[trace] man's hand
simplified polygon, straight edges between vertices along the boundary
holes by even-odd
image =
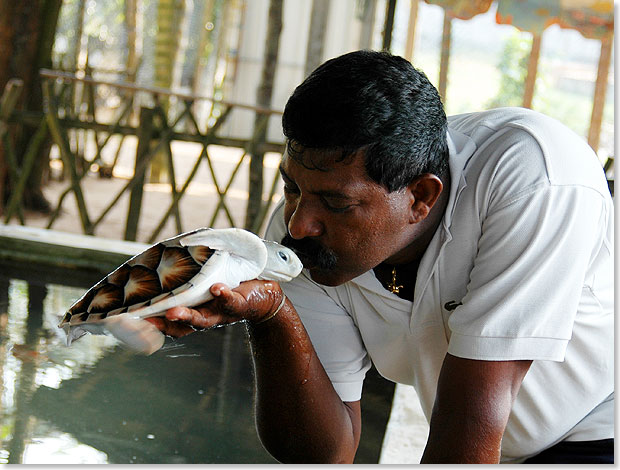
[[[165,317],[152,317],[146,319],[167,335],[174,337],[181,337],[200,329],[204,329],[238,322],[244,320],[255,323],[267,318],[280,306],[284,296],[278,283],[273,281],[262,281],[255,280],[245,282],[236,288],[231,290],[226,284],[216,283],[210,289],[214,299],[200,306],[191,308],[178,306],[167,310]]]

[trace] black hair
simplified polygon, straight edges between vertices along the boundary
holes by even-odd
[[[365,153],[365,167],[370,178],[390,191],[401,190],[422,173],[432,173],[442,178],[448,167],[447,120],[438,92],[425,75],[404,59],[386,52],[368,51],[355,51],[327,61],[311,73],[295,90],[287,102],[282,120],[284,134],[287,138],[287,153],[295,160],[304,163],[303,152],[304,148],[340,152],[340,161],[362,149]],[[311,163],[319,170],[321,165]]]

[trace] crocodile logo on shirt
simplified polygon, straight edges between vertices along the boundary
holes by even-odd
[[[449,311],[455,310],[458,306],[462,305],[462,302],[449,301],[444,304],[444,308]]]

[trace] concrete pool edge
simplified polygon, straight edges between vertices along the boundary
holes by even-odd
[[[108,272],[114,269],[132,256],[142,251],[150,245],[144,243],[107,239],[94,236],[77,234],[53,230],[21,226],[0,224],[0,260],[30,263],[36,263],[73,268],[91,269],[103,272]]]

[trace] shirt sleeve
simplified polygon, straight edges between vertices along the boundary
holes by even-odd
[[[360,333],[352,318],[345,309],[326,293],[325,288],[311,280],[305,268],[298,277],[289,282],[281,284],[282,289],[295,307],[310,338],[317,355],[341,400],[346,402],[357,401],[361,398],[362,388],[366,372],[372,365],[362,341]],[[280,242],[285,233],[281,204],[274,211],[266,232],[265,238]]]
[[[461,357],[491,360],[537,359],[563,361],[566,348],[571,336],[575,316],[585,283],[586,272],[594,252],[602,246],[601,230],[592,229],[606,220],[605,207],[601,195],[592,189],[578,186],[556,186],[548,184],[540,184],[490,210],[482,225],[482,232],[466,296],[449,319],[451,334],[448,353]]]

